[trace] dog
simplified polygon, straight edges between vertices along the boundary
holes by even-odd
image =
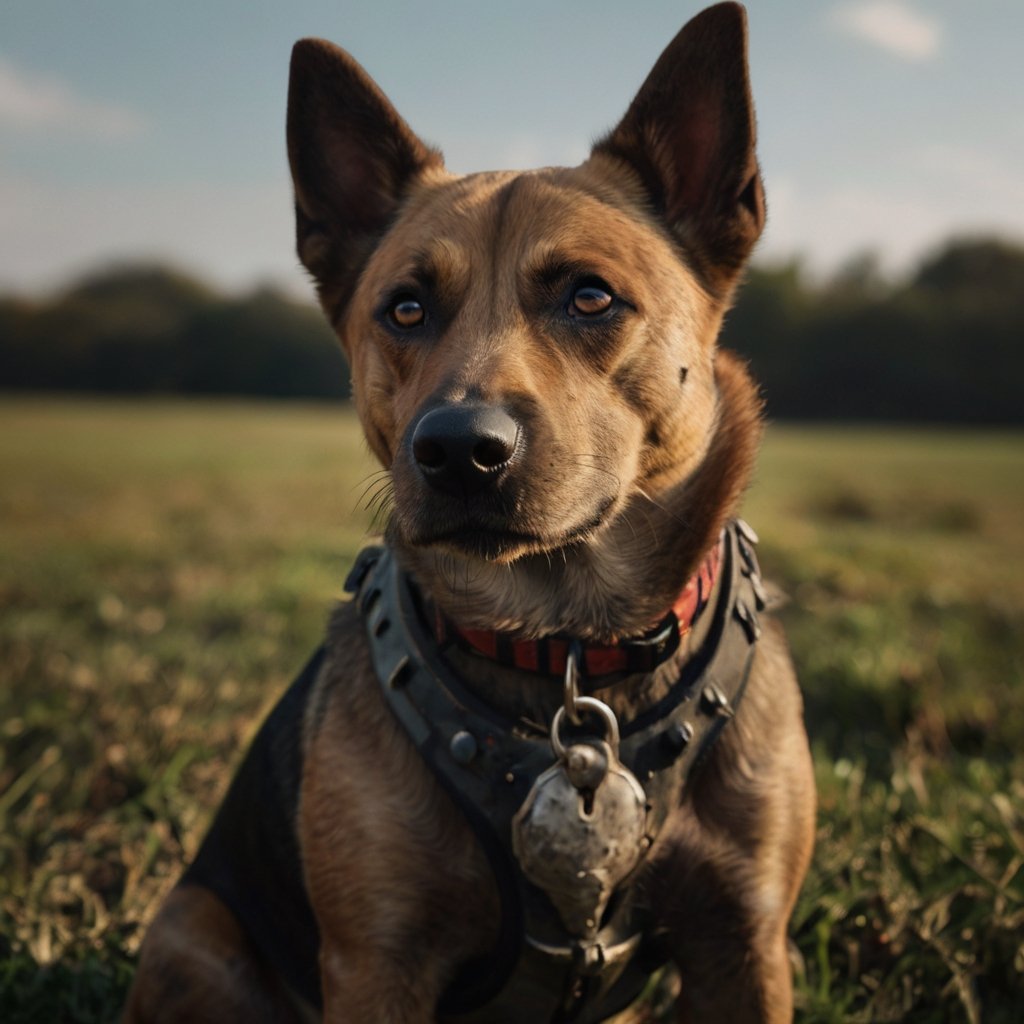
[[[781,631],[766,612],[751,528],[734,519],[761,440],[762,403],[743,363],[716,345],[720,326],[765,218],[741,6],[724,2],[694,17],[665,50],[622,119],[578,168],[452,176],[351,57],[325,41],[301,40],[293,51],[287,121],[300,257],[347,355],[364,436],[389,479],[387,542],[359,559],[323,645],[259,732],[198,855],[147,931],[126,1021],[590,1022],[628,1013],[645,987],[673,998],[678,1021],[790,1021],[793,1001],[786,928],[811,855],[816,799],[800,694]]]

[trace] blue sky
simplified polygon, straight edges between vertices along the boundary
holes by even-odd
[[[592,140],[616,122],[665,44],[700,5],[660,0],[491,3],[439,0],[430,3],[218,0],[5,0],[0,17],[0,290],[45,291],[100,263],[137,257],[169,260],[236,289],[269,279],[308,292],[293,255],[290,189],[283,141],[288,57],[295,38],[325,36],[350,50],[374,76],[416,131],[443,150],[456,171],[579,162]],[[897,273],[951,234],[989,232],[1024,238],[1024,5],[1018,0],[750,0],[751,64],[770,217],[758,258],[767,261],[800,254],[815,273],[828,273],[868,248],[879,252],[885,268]]]

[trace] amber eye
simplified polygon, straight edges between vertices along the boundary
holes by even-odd
[[[411,328],[421,325],[425,320],[425,311],[421,303],[413,298],[406,296],[400,298],[392,304],[389,310],[389,317],[395,325],[401,328]]]
[[[595,285],[585,285],[576,289],[573,294],[567,311],[571,316],[596,317],[606,312],[611,308],[613,301],[612,295],[602,287]]]

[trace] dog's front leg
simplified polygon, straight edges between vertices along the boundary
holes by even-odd
[[[325,940],[321,951],[321,974],[324,1002],[324,1024],[360,1024],[371,1021],[375,1024],[429,1024],[435,1020],[434,1008],[437,997],[437,984],[431,976],[428,953],[420,960],[409,952],[400,960],[379,950],[355,949]]]
[[[779,629],[769,622],[763,635],[741,710],[723,733],[693,786],[674,830],[665,836],[665,890],[654,904],[664,907],[673,955],[683,977],[678,1016],[679,1022],[720,1021],[738,1024],[789,1024],[793,1013],[792,970],[788,955],[787,925],[810,860],[814,835],[815,801],[812,760],[802,722],[802,704]]]
[[[708,949],[716,940],[709,936],[704,956],[694,954],[680,971],[685,970],[682,989],[677,1006],[678,1024],[702,1024],[709,1021],[719,1021],[731,1024],[791,1024],[793,1016],[793,992],[785,933],[778,937],[734,944],[731,949]]]
[[[435,1007],[451,967],[448,961],[452,945],[434,919],[428,884],[419,878],[414,859],[398,848],[384,849],[371,842],[362,857],[357,848],[342,856],[336,842],[331,850],[319,844],[314,835],[307,877],[321,932],[320,970],[325,1024],[427,1024],[435,1019]],[[428,896],[426,907],[419,897]],[[352,829],[357,836],[363,829]]]
[[[489,867],[472,833],[382,699],[361,636],[361,625],[345,607],[336,626],[337,645],[328,657],[319,688],[310,702],[316,713],[309,718],[298,821],[306,884],[320,931],[320,967],[326,1024],[424,1024],[435,1019],[437,1001],[461,964],[492,942],[498,902]]]
[[[386,798],[375,802],[372,783],[364,793],[371,813],[382,815],[376,823],[352,809],[341,829],[320,830],[315,823],[306,831],[307,881],[320,928],[321,943],[320,964],[325,1024],[426,1024],[434,1019],[434,1009],[442,988],[441,978],[446,966],[446,944],[436,925],[432,928],[423,896],[431,905],[429,880],[419,878],[415,851],[406,850],[403,835],[386,825],[390,815]]]

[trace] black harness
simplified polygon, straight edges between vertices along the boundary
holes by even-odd
[[[667,959],[649,930],[653,915],[634,873],[614,894],[594,936],[585,943],[569,934],[545,893],[525,878],[512,852],[511,823],[537,779],[554,762],[549,735],[532,723],[508,720],[469,691],[445,662],[437,640],[424,622],[411,586],[387,547],[363,550],[347,582],[366,626],[374,667],[387,703],[439,781],[471,824],[494,872],[501,901],[500,937],[487,956],[466,965],[441,998],[439,1013],[462,1024],[595,1023],[630,1006]],[[646,839],[653,844],[670,812],[679,805],[686,780],[739,706],[748,680],[760,629],[757,616],[766,603],[753,546],[757,536],[740,520],[727,527],[724,560],[704,642],[683,667],[680,678],[658,702],[622,726],[619,758],[642,785],[647,799]]]

